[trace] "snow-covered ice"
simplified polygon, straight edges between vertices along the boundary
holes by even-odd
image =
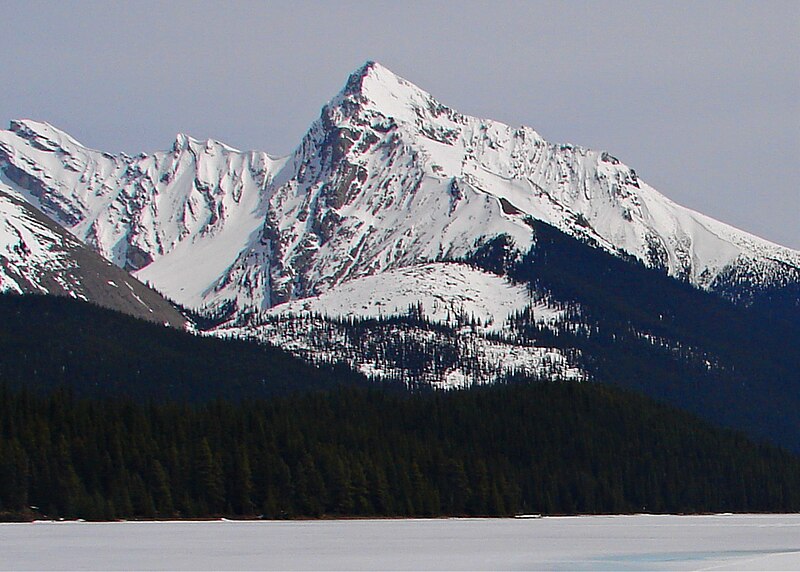
[[[520,519],[359,520],[346,521],[51,523],[0,525],[0,570],[67,569],[81,570],[164,569],[187,570],[301,569],[366,570],[387,569],[482,570],[790,570],[800,568],[800,515],[747,515],[669,516],[638,515]]]

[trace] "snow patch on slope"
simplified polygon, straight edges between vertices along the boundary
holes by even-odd
[[[575,352],[567,352],[554,348],[540,347],[533,343],[523,343],[500,336],[490,337],[480,327],[459,329],[418,327],[399,321],[382,321],[358,324],[354,330],[350,325],[307,313],[302,315],[280,314],[262,317],[256,324],[225,325],[208,333],[223,338],[241,338],[274,344],[316,365],[342,363],[372,378],[425,384],[439,388],[455,388],[495,382],[504,374],[516,374],[554,380],[582,381],[589,379],[588,374],[576,365]]]
[[[423,315],[432,322],[446,324],[477,322],[488,331],[501,331],[509,314],[523,311],[531,302],[526,286],[513,284],[505,278],[476,269],[465,264],[447,263],[430,263],[406,267],[348,281],[323,294],[278,305],[269,310],[270,315],[296,315],[313,314],[338,318],[356,317],[363,318],[385,318],[408,314],[410,308],[420,305]],[[562,312],[542,305],[536,315],[542,320],[557,319]]]
[[[349,280],[320,295],[278,305],[249,319],[234,319],[209,333],[221,337],[243,337],[277,345],[315,364],[344,363],[370,377],[429,384],[435,387],[449,388],[494,382],[502,375],[514,373],[551,379],[584,380],[589,377],[576,363],[577,354],[540,346],[533,341],[520,338],[508,322],[510,315],[522,316],[548,328],[557,328],[566,318],[567,308],[548,302],[545,296],[532,297],[527,287],[462,263],[424,263]]]

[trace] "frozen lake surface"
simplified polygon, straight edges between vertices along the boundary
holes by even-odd
[[[800,570],[800,515],[637,516],[567,517],[532,519],[489,519],[209,522],[36,523],[0,525],[0,569],[29,570],[105,570],[138,569],[156,570],[333,569],[362,570],[384,569],[624,570]]]

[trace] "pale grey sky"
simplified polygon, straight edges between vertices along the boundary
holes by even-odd
[[[677,202],[784,245],[800,249],[800,1],[709,2],[472,2],[461,0],[430,2],[221,2],[217,1],[45,2],[5,0],[0,21],[0,121],[26,117],[49,121],[93,148],[131,153],[169,148],[176,132],[219,139],[233,146],[285,155],[296,145],[325,102],[343,86],[348,74],[368,59],[376,60],[463,113],[534,127],[547,139],[607,150],[637,170],[641,177]]]

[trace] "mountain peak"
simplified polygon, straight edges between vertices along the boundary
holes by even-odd
[[[384,67],[377,62],[373,60],[367,60],[364,64],[355,70],[351,75],[351,77],[357,77],[361,78],[369,74],[371,70],[377,67]]]
[[[384,72],[398,79],[401,79],[379,63],[371,60],[368,60],[361,66],[351,73],[341,94],[346,94],[355,95],[362,94],[365,85],[365,81],[377,74]]]
[[[46,122],[29,119],[16,119],[9,122],[9,131],[26,140],[38,142],[40,145],[44,143],[51,143],[45,148],[60,147],[64,147],[70,145],[84,146],[79,142],[65,132]]]
[[[220,141],[211,138],[204,140],[197,139],[185,133],[178,133],[175,137],[172,148],[173,152],[178,152],[190,150],[194,153],[204,153],[213,154],[217,152],[230,152],[239,153],[240,151]]]
[[[377,111],[385,116],[402,121],[414,122],[418,114],[417,110],[441,106],[428,92],[399,76],[378,62],[368,61],[350,75],[344,88],[340,93],[331,103],[338,104],[350,100],[356,100],[360,105]]]
[[[16,133],[23,134],[30,132],[39,133],[50,130],[51,131],[58,131],[52,125],[46,122],[25,118],[21,119],[15,119],[10,121],[9,126],[9,130]]]

